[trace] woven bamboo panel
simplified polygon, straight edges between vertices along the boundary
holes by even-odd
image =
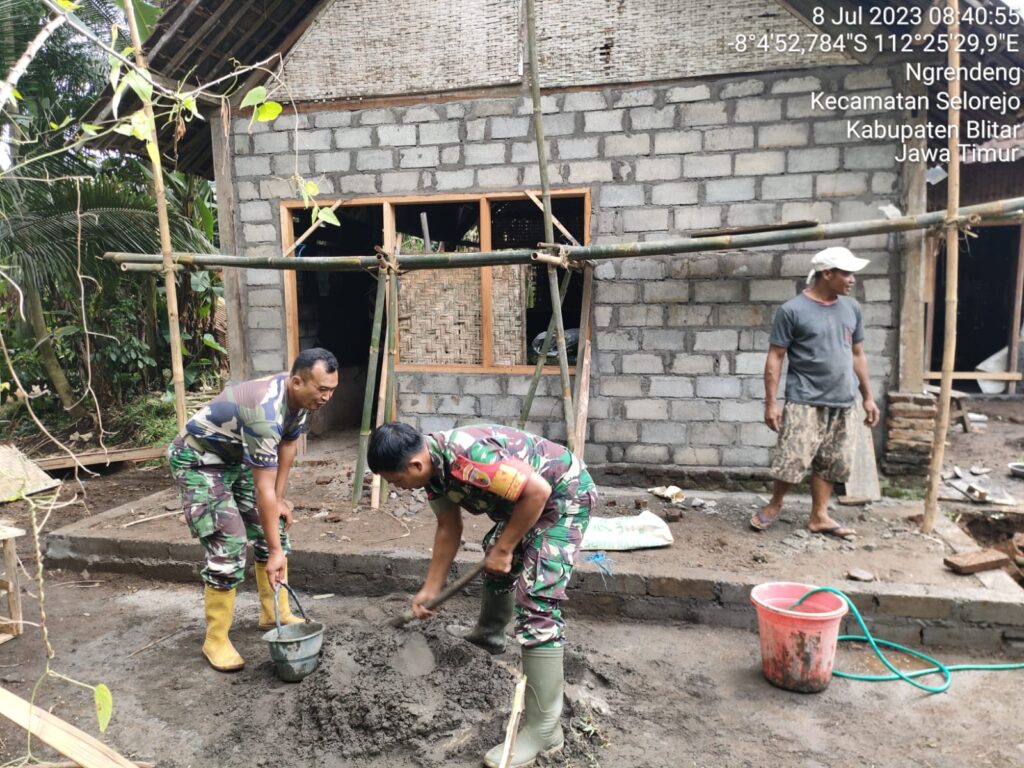
[[[520,3],[504,0],[395,0],[385,3],[370,3],[357,0],[336,0],[324,9],[286,58],[282,76],[290,96],[299,101],[366,96],[437,92],[461,88],[492,86],[520,82]]]
[[[525,277],[528,267],[523,265],[504,265],[492,267],[492,364],[501,366],[527,364],[525,317]]]
[[[482,362],[481,310],[480,299],[481,293],[480,272],[477,268],[465,269],[426,270],[408,273],[401,277],[399,287],[399,312],[398,316],[401,362],[413,364],[478,364]]]
[[[840,53],[795,55],[761,50],[750,44],[742,54],[731,47],[738,35],[808,34],[812,32],[774,0],[734,0],[718,3],[701,0],[620,0],[611,3],[592,0],[543,0],[538,3],[537,29],[542,31],[539,42],[541,85],[560,86],[669,79],[735,72],[750,72],[856,63]]]

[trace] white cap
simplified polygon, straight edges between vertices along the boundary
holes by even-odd
[[[806,281],[808,285],[813,281],[815,273],[829,269],[836,269],[848,272],[858,272],[869,264],[869,260],[857,257],[848,249],[844,247],[834,246],[825,249],[816,254],[811,261],[811,268]]]

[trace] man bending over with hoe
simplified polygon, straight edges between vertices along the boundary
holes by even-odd
[[[243,582],[247,539],[254,542],[255,570],[260,602],[259,629],[266,630],[275,627],[274,588],[278,582],[287,582],[288,528],[293,517],[284,497],[288,474],[296,456],[297,440],[308,428],[308,414],[328,402],[338,384],[337,359],[326,349],[314,348],[301,352],[288,372],[231,385],[195,414],[167,451],[172,474],[180,491],[186,521],[193,536],[199,538],[206,552],[206,563],[201,573],[205,586],[206,636],[202,652],[214,669],[225,672],[242,669],[244,661],[227,637],[233,621],[236,588]],[[286,591],[282,590],[277,601],[282,625],[302,621],[290,613]]]
[[[560,750],[564,742],[560,721],[564,685],[563,668],[564,624],[560,609],[590,516],[597,503],[596,487],[583,462],[563,446],[518,429],[495,425],[470,426],[425,435],[407,424],[389,422],[376,429],[368,442],[369,468],[400,489],[425,488],[437,522],[433,551],[424,585],[412,600],[412,610],[420,619],[433,615],[424,605],[438,595],[461,544],[462,508],[472,514],[486,514],[496,525],[484,536],[485,572],[479,618],[474,628],[448,627],[448,631],[495,654],[505,651],[505,630],[515,609],[515,635],[522,648],[523,670],[528,680],[524,727],[517,739],[511,767],[532,766],[539,754]],[[499,745],[488,752],[483,761],[490,768],[497,768],[503,745]]]

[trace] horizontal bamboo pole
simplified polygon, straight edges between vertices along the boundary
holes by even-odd
[[[942,225],[946,222],[946,211],[937,211],[916,216],[828,224],[763,232],[695,238],[679,238],[661,241],[579,246],[559,246],[561,252],[576,260],[597,260],[729,250],[809,241],[828,240],[929,228]],[[282,257],[252,257],[231,255],[183,253],[172,253],[174,263],[197,269],[228,267],[244,267],[262,269],[313,271],[355,271],[377,269],[377,256],[331,256],[294,258]],[[400,270],[437,269],[532,263],[536,249],[513,249],[499,251],[401,256],[398,261]],[[973,220],[1004,219],[1009,215],[1024,211],[1024,196],[959,208],[957,222],[973,224]],[[103,257],[122,264],[159,264],[161,255],[109,252]]]

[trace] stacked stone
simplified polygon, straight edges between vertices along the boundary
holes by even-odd
[[[883,465],[884,472],[891,476],[927,476],[931,458],[933,437],[938,410],[935,397],[931,394],[890,392],[887,396],[889,405],[888,410],[887,435]]]

